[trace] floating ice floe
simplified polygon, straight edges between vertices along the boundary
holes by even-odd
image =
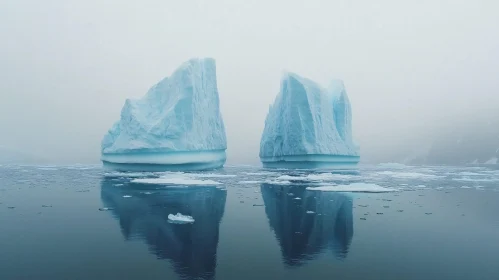
[[[377,193],[390,192],[399,191],[396,189],[392,189],[379,186],[380,185],[365,183],[351,183],[353,184],[345,185],[320,186],[318,187],[306,187],[307,190],[318,191],[322,191],[343,192],[356,192]]]
[[[169,178],[167,177],[160,177],[158,178],[147,178],[135,179],[130,182],[133,183],[151,184],[172,185],[200,185],[204,186],[219,185],[223,183],[211,180],[202,180],[194,179],[186,177]]]
[[[274,174],[274,172],[263,171],[261,172],[242,172],[243,174],[250,175],[254,175],[261,176]]]
[[[453,178],[452,180],[456,181],[469,182],[498,182],[499,180],[499,178],[477,178],[463,177],[461,178]]]
[[[104,173],[105,178],[106,177],[127,177],[132,178],[145,177],[153,175],[155,173],[147,172],[108,172]]]
[[[235,177],[238,175],[227,174],[223,174],[205,173],[184,173],[188,176],[204,178],[228,178]]]
[[[431,180],[432,179],[444,178],[445,176],[436,175],[413,172],[401,172],[387,171],[383,171],[381,172],[377,172],[378,175],[387,176],[395,178],[404,179],[423,179],[423,180],[427,179]]]
[[[457,174],[460,174],[458,175],[465,176],[485,176],[489,174],[485,174],[473,172],[461,172]]]
[[[282,180],[269,180],[265,181],[265,183],[273,185],[288,185],[293,184],[289,181],[285,180],[280,181]]]
[[[257,184],[261,183],[261,181],[239,181],[238,184]]]
[[[283,175],[276,178],[276,180],[295,181],[310,181],[314,182],[321,181],[333,181],[337,180],[341,181],[346,180],[350,180],[360,178],[359,176],[341,174],[327,173],[321,173],[317,174],[310,174],[303,176],[299,176]]]
[[[181,223],[179,224],[186,223],[194,223],[195,220],[194,220],[192,216],[184,215],[183,215],[180,213],[175,214],[177,215],[169,214],[168,217],[169,222],[174,223]]]
[[[59,168],[51,167],[39,167],[36,169],[40,170],[49,171],[57,171],[58,169]]]

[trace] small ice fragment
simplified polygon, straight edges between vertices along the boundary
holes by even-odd
[[[125,184],[115,184],[115,186],[123,186]]]
[[[127,195],[123,195],[123,198],[129,198],[133,196]]]
[[[306,211],[307,214],[313,214],[316,212],[312,211],[308,210],[310,211]]]
[[[183,215],[180,213],[175,214],[177,215],[169,214],[168,217],[169,222],[174,223],[194,223],[194,220],[192,216],[184,215]]]
[[[297,200],[301,200],[301,198],[300,197],[296,197],[293,199]]]
[[[103,208],[99,208],[99,211],[104,211],[113,210],[113,208],[105,207],[101,207]]]

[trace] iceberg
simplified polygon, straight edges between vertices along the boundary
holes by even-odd
[[[226,160],[226,138],[225,129],[219,106],[219,98],[217,86],[215,60],[210,58],[192,59],[184,63],[169,77],[165,78],[152,87],[143,98],[136,100],[127,99],[122,109],[120,119],[111,128],[104,137],[101,144],[101,157],[104,167],[121,171],[167,171],[200,170],[214,169],[222,167]]]
[[[274,104],[270,106],[260,144],[260,158],[264,168],[347,169],[355,168],[360,159],[359,148],[353,141],[352,132],[352,119],[351,106],[342,80],[333,80],[327,89],[323,88],[316,83],[293,73],[285,72],[281,80],[280,91],[275,100]]]

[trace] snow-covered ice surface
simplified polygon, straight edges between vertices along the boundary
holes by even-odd
[[[102,161],[107,168],[118,170],[133,171],[160,171],[171,170],[175,171],[215,169],[224,165],[226,158],[225,151],[227,147],[225,129],[219,107],[219,98],[217,86],[215,60],[210,58],[203,59],[192,59],[184,63],[169,77],[162,80],[152,87],[143,98],[137,100],[127,99],[122,109],[120,119],[112,126],[104,137],[101,144]]]
[[[281,82],[280,91],[277,96],[274,103],[270,108],[265,121],[265,125],[260,144],[260,159],[265,167],[274,168],[285,167],[296,168],[347,169],[355,167],[359,160],[359,148],[354,142],[352,136],[352,120],[351,107],[343,81],[339,80],[333,80],[327,89],[310,80],[293,73],[284,73]]]

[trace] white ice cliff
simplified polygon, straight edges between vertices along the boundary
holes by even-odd
[[[339,80],[333,80],[327,89],[323,88],[316,83],[293,73],[285,73],[281,81],[281,87],[274,103],[270,108],[265,123],[260,145],[260,159],[265,167],[314,168],[349,168],[356,165],[359,160],[359,148],[354,143],[352,136],[352,121],[351,106],[343,82]]]
[[[222,167],[226,159],[225,151],[227,147],[225,129],[219,107],[219,98],[217,86],[215,60],[210,58],[203,59],[192,59],[184,63],[169,77],[162,80],[151,88],[143,98],[136,100],[127,99],[122,109],[120,120],[114,124],[102,140],[101,158],[105,167],[121,170],[161,171],[166,170],[197,170],[210,169]]]

